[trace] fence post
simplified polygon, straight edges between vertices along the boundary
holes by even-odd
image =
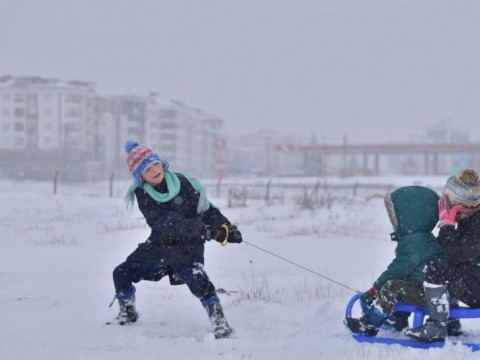
[[[357,195],[357,191],[359,184],[358,182],[354,184],[353,189],[353,196],[356,197]]]
[[[109,181],[109,195],[111,199],[113,196],[113,184],[114,174],[113,172],[110,176]]]
[[[221,175],[218,179],[216,189],[216,197],[219,198],[220,196],[220,191],[222,178]]]
[[[231,208],[233,205],[233,199],[232,201],[233,195],[233,188],[230,188],[228,191],[228,208]]]
[[[53,182],[53,193],[54,195],[57,194],[57,185],[58,181],[59,171],[57,170],[54,175]]]
[[[318,194],[320,186],[320,181],[317,181],[313,189],[313,198],[314,204],[318,204]]]
[[[266,186],[266,190],[265,201],[268,202],[269,202],[270,198],[270,188],[272,180],[270,179],[269,179]]]

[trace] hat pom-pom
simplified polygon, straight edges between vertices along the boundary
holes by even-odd
[[[462,173],[459,178],[465,185],[472,186],[478,186],[479,184],[479,179],[478,175],[475,170],[471,169],[464,169]]]
[[[135,147],[139,146],[139,143],[131,140],[130,140],[126,142],[125,147],[126,153],[129,154]]]

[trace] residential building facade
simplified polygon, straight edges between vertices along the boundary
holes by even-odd
[[[128,139],[151,145],[160,155],[170,162],[174,170],[188,172],[200,177],[217,177],[223,169],[219,168],[218,159],[225,158],[217,144],[222,138],[222,120],[187,106],[180,102],[162,99],[155,93],[145,96],[130,95],[114,96],[102,96],[97,94],[93,83],[80,81],[62,81],[50,78],[1,76],[0,84],[0,174],[14,178],[49,179],[58,171],[65,180],[86,180],[105,179],[112,174],[122,177],[128,176],[125,164],[124,142]]]

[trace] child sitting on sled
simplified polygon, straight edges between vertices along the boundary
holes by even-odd
[[[444,192],[438,203],[438,208],[440,220],[439,227],[438,241],[445,252],[446,258],[431,262],[427,265],[425,280],[423,284],[426,296],[426,302],[429,318],[424,325],[404,331],[406,335],[417,340],[429,342],[436,341],[444,341],[446,336],[451,335],[449,331],[449,310],[452,305],[447,299],[455,298],[472,308],[480,308],[480,180],[478,174],[472,169],[466,169],[458,176],[452,176],[448,179],[444,188]]]
[[[372,287],[361,296],[361,300],[368,306],[368,311],[360,318],[347,318],[343,321],[352,333],[375,336],[383,324],[400,332],[408,326],[409,313],[393,311],[395,304],[401,302],[425,307],[425,295],[422,284],[424,280],[424,269],[427,263],[444,257],[443,251],[432,232],[438,220],[437,204],[439,197],[433,190],[420,186],[405,186],[385,195],[385,206],[394,230],[390,238],[397,243],[395,257],[386,269],[374,283]],[[460,327],[458,320],[449,326],[453,335],[459,335]]]

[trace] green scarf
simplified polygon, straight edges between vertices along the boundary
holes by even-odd
[[[184,177],[190,182],[193,187],[200,195],[197,210],[197,214],[202,214],[209,208],[211,203],[207,199],[204,187],[196,178],[168,170],[165,170],[164,176],[167,187],[167,193],[162,193],[155,190],[153,186],[145,182],[144,182],[142,187],[149,195],[154,200],[162,203],[170,201],[179,194],[181,185],[179,178],[179,176]],[[129,188],[125,199],[128,208],[132,208],[135,201],[135,191],[138,185],[134,180]]]

